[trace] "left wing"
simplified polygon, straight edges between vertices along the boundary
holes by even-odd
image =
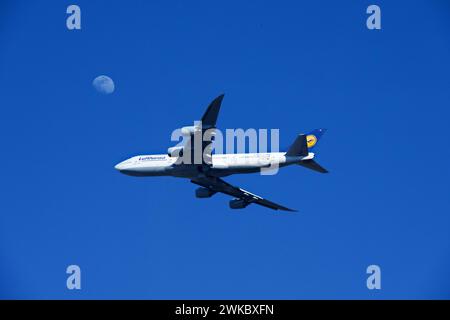
[[[210,190],[214,192],[220,192],[237,198],[230,203],[230,207],[233,201],[238,201],[234,203],[240,205],[232,208],[245,208],[248,204],[255,203],[268,208],[276,210],[291,211],[297,211],[285,207],[265,199],[248,191],[232,185],[217,177],[212,177],[206,176],[199,178],[195,178],[190,181],[193,183],[199,185]]]
[[[209,105],[201,119],[201,131],[199,126],[186,127],[182,128],[182,133],[185,128],[184,136],[188,136],[183,141],[183,145],[169,148],[168,152],[171,153],[170,149],[178,152],[182,147],[183,152],[190,161],[190,164],[197,164],[211,166],[212,164],[212,142],[214,139],[216,132],[216,124],[224,94],[222,94],[213,100]]]
[[[215,128],[222,101],[225,94],[221,94],[211,102],[204,114],[201,120],[202,121],[202,125],[204,129]]]
[[[201,146],[202,153],[203,155],[202,159],[202,163],[211,166],[212,164],[212,142],[214,139],[216,131],[216,124],[221,105],[224,96],[225,95],[221,94],[211,102],[201,119],[202,123],[202,138],[205,133],[208,130],[209,137],[206,137],[211,141],[205,141],[205,139],[202,139]],[[194,146],[194,148],[198,146]]]

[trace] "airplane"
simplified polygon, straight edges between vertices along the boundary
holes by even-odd
[[[326,130],[320,128],[306,134],[299,134],[293,143],[286,152],[252,153],[222,154],[213,154],[212,149],[218,116],[224,95],[222,94],[213,100],[206,110],[199,125],[190,126],[181,128],[182,135],[186,138],[184,145],[169,148],[166,154],[146,155],[134,156],[115,165],[115,169],[124,174],[137,177],[160,176],[170,176],[190,179],[192,183],[199,186],[195,192],[196,198],[208,198],[217,193],[222,193],[234,197],[229,203],[230,209],[242,209],[251,204],[257,204],[274,210],[291,211],[296,211],[263,198],[241,188],[225,182],[222,178],[233,174],[254,173],[266,168],[277,166],[281,168],[291,165],[299,165],[321,173],[329,172],[321,166],[314,159],[316,155],[312,151]],[[200,143],[195,143],[197,136],[203,137],[207,131],[213,137],[208,141],[200,140]],[[185,159],[192,160],[195,153],[200,151],[201,161],[180,161]]]

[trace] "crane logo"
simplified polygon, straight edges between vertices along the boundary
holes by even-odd
[[[316,136],[311,134],[307,136],[307,146],[308,148],[312,148],[317,142],[317,138]]]

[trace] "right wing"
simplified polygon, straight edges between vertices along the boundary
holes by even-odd
[[[258,204],[265,207],[276,210],[291,211],[291,212],[296,211],[280,205],[276,203],[272,202],[250,192],[240,188],[232,185],[217,177],[212,177],[207,176],[199,178],[195,178],[190,181],[193,183],[209,189],[215,192],[220,192],[234,197],[238,199],[243,200],[245,204],[244,207],[249,204],[254,203]]]

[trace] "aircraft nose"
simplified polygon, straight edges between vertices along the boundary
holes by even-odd
[[[123,167],[123,164],[121,163],[119,163],[115,165],[114,168],[119,171],[121,171]]]

